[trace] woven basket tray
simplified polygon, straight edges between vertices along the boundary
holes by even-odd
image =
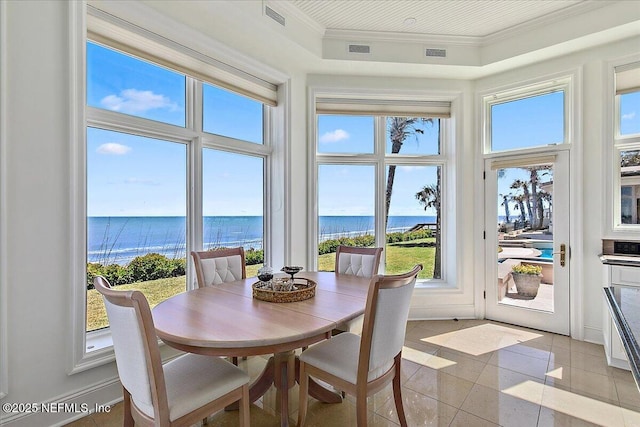
[[[315,296],[316,284],[314,281],[304,278],[296,278],[294,284],[296,289],[291,291],[277,291],[270,289],[266,289],[262,287],[262,282],[257,282],[252,285],[253,293],[253,298],[268,302],[285,303],[301,301],[311,298]]]

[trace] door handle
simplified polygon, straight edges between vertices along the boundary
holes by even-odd
[[[560,264],[563,268],[565,266],[566,262],[566,246],[564,243],[560,245],[560,252],[554,252],[552,253],[553,255],[558,254],[560,254]]]

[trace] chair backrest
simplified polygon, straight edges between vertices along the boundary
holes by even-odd
[[[198,285],[201,288],[207,286],[217,285],[221,283],[230,282],[246,278],[246,271],[244,250],[242,247],[199,252],[193,251],[191,254],[194,260]]]
[[[339,245],[336,251],[335,272],[338,274],[344,274],[370,278],[377,274],[380,262],[381,253],[383,249],[378,247],[369,248],[367,247],[354,247]]]
[[[134,403],[139,409],[150,417],[155,418],[164,413],[168,414],[168,408],[165,379],[151,312],[146,298],[140,291],[122,291],[112,290],[107,280],[98,275],[94,280],[94,287],[103,297],[111,330],[118,373],[123,387],[129,392]]]
[[[418,264],[408,273],[397,275],[377,275],[373,277],[370,284],[364,316],[364,321],[361,342],[358,371],[358,382],[370,380],[377,377],[387,371],[393,364],[395,357],[401,352],[404,342],[410,303],[411,298],[418,274],[423,268],[422,264]]]

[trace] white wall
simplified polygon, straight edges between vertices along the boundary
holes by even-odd
[[[2,203],[6,213],[5,258],[6,269],[1,276],[8,300],[7,348],[1,349],[8,353],[8,394],[2,402],[108,402],[120,396],[114,363],[67,376],[71,358],[71,275],[69,257],[71,242],[69,172],[73,166],[69,149],[70,119],[68,26],[68,2],[51,1],[7,2],[6,7],[6,51],[0,57],[6,60],[0,66],[6,75],[7,87],[3,94],[6,143],[2,175],[7,191]],[[584,280],[584,336],[597,341],[601,326],[600,264],[597,258],[602,232],[602,131],[603,61],[636,52],[638,39],[616,43],[477,81],[477,90],[579,66],[583,74],[583,141],[582,187],[590,191],[577,208],[584,212],[582,276]],[[296,64],[296,58],[278,54],[277,59],[265,53],[272,44],[269,40],[242,40],[239,22],[213,16],[209,24],[219,25],[219,39],[248,54],[253,54],[268,65],[284,72],[290,79],[290,199],[290,262],[306,264],[307,194],[306,190],[307,140],[306,114],[307,64]],[[474,307],[483,275],[471,260],[483,255],[474,252],[474,243],[481,234],[474,223],[473,212],[482,213],[481,205],[462,214],[458,232],[462,234],[461,261],[462,293],[440,297],[440,306],[454,311],[461,306]],[[429,80],[409,82],[425,88],[454,89],[463,93],[465,123],[461,127],[464,140],[461,156],[464,166],[462,200],[478,200],[474,193],[472,163],[480,140],[474,134],[474,82]],[[76,414],[22,417],[1,413],[0,423],[15,426],[53,425]],[[365,80],[372,86],[402,86],[408,83],[396,76],[383,81],[378,79]]]

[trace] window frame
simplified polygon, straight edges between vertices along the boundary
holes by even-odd
[[[204,132],[202,128],[202,80],[185,75],[186,96],[185,103],[185,128],[178,126],[88,106],[86,102],[86,46],[89,41],[117,50],[118,46],[114,47],[89,37],[86,28],[88,8],[85,2],[78,2],[69,8],[71,26],[69,31],[70,47],[71,128],[70,147],[72,167],[70,174],[70,197],[73,206],[69,226],[73,233],[71,253],[71,298],[72,352],[68,373],[73,374],[114,361],[110,328],[86,332],[86,274],[87,168],[86,159],[87,151],[86,130],[90,127],[134,134],[186,145],[186,261],[186,288],[196,288],[194,271],[188,257],[189,251],[201,248],[203,239],[202,192],[202,149],[209,148],[262,158],[264,163],[263,206],[263,245],[266,263],[281,262],[287,240],[287,233],[275,234],[273,230],[283,230],[289,214],[288,208],[272,215],[270,201],[272,193],[285,198],[284,180],[287,173],[284,162],[288,145],[288,136],[284,129],[288,112],[286,104],[281,101],[275,106],[264,105],[262,114],[263,126],[263,144],[258,144]],[[288,100],[289,83],[287,77],[265,66],[266,72],[277,87],[277,100]],[[90,351],[86,350],[91,344],[96,348]],[[220,56],[224,58],[229,52],[221,52]],[[251,69],[253,64],[247,62],[247,68]],[[234,55],[233,60],[243,61]],[[184,53],[189,54],[190,50],[186,48]],[[216,85],[214,81],[205,83]]]
[[[603,217],[606,223],[604,229],[605,238],[614,238],[635,239],[640,238],[640,224],[621,224],[621,173],[620,158],[621,152],[626,151],[640,150],[640,134],[621,135],[620,130],[621,118],[620,95],[616,95],[615,74],[617,68],[637,63],[640,68],[640,55],[633,55],[628,57],[621,58],[607,62],[606,87],[606,97],[608,101],[604,103],[605,117],[605,124],[603,128],[603,157],[606,163],[603,169],[603,178],[605,197]]]
[[[458,156],[457,146],[461,143],[456,137],[460,121],[454,120],[459,113],[460,101],[460,93],[429,92],[394,90],[379,91],[372,89],[352,91],[345,97],[345,92],[340,89],[309,87],[309,122],[314,125],[308,127],[309,152],[308,225],[308,264],[310,269],[317,270],[318,266],[318,169],[320,165],[332,164],[357,165],[367,164],[375,166],[375,205],[374,222],[376,241],[376,246],[386,247],[384,228],[386,170],[388,165],[393,164],[400,166],[441,166],[441,268],[442,277],[438,279],[419,280],[416,284],[416,288],[431,289],[445,289],[462,291],[462,285],[456,282],[460,274],[454,262],[460,251],[459,236],[456,232],[458,218],[455,207],[459,202],[456,189]],[[374,153],[318,153],[318,114],[316,114],[316,100],[335,97],[357,100],[370,97],[400,104],[405,99],[451,102],[451,117],[447,119],[440,118],[441,143],[439,154],[430,155],[418,154],[386,153],[386,116],[374,116]],[[381,257],[381,272],[384,272],[386,255],[384,250]],[[442,212],[454,212],[453,216],[444,216]]]
[[[550,79],[546,79],[527,84],[520,85],[489,93],[482,96],[483,115],[482,113],[483,123],[482,137],[483,139],[483,153],[485,157],[489,157],[506,155],[531,151],[532,152],[543,150],[547,150],[551,147],[558,149],[565,149],[571,146],[574,137],[570,120],[572,108],[572,76],[566,76]],[[562,91],[564,100],[564,127],[563,142],[559,144],[544,145],[492,151],[492,105],[500,104],[552,93]]]

